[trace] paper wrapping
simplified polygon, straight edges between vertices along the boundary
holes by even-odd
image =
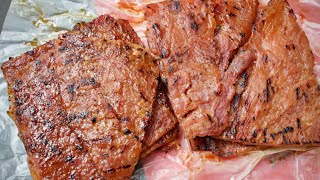
[[[192,152],[190,146],[182,135],[179,139],[179,144],[178,148],[173,148],[167,152],[157,151],[141,161],[134,174],[132,179],[166,179],[170,178],[177,179],[212,179],[212,177],[222,179],[271,179],[275,178],[290,179],[320,179],[320,148],[305,152],[305,148],[298,148],[297,151],[288,151],[288,149],[275,149],[271,150],[254,152],[248,155],[222,161],[205,153]],[[122,2],[134,6],[134,10],[123,9],[119,9],[117,5],[119,1],[111,0],[95,0],[93,4],[88,0],[65,0],[59,1],[37,0],[13,0],[9,9],[0,37],[0,64],[5,61],[11,56],[16,56],[56,37],[60,33],[72,28],[77,22],[84,21],[90,21],[98,15],[106,13],[112,14],[115,18],[121,18],[129,20],[141,38],[145,43],[145,24],[140,20],[143,20],[143,13],[138,11],[143,5],[162,0],[122,0]],[[2,72],[0,72],[0,179],[6,180],[19,179],[32,179],[28,168],[25,149],[21,141],[17,136],[18,132],[14,123],[7,114],[9,104],[7,90],[7,85],[4,80]],[[289,0],[296,13],[302,15],[298,21],[306,33],[313,51],[315,55],[320,56],[320,24],[320,4],[318,0],[307,1]],[[315,72],[320,76],[320,59],[316,58]]]

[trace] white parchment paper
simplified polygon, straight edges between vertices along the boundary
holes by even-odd
[[[78,22],[83,21],[89,21],[96,17],[96,15],[90,0],[57,0],[53,1],[49,0],[12,0],[0,37],[0,65],[10,57],[19,55],[28,50],[32,49],[36,46],[42,44],[49,39],[55,38],[57,35],[65,30],[70,29]],[[14,123],[7,114],[9,104],[7,90],[7,85],[4,80],[2,70],[0,73],[0,180],[19,180],[32,179],[29,170],[26,159],[27,157],[25,149],[21,141],[17,136],[18,132]]]

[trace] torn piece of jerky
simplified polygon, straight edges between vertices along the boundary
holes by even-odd
[[[314,57],[311,51],[308,40],[304,33],[296,21],[294,14],[290,12],[291,9],[286,1],[282,0],[271,0],[267,8],[261,11],[255,24],[256,30],[252,35],[249,40],[239,51],[226,73],[224,81],[231,83],[225,86],[224,93],[234,97],[232,101],[236,108],[230,108],[229,117],[233,123],[219,138],[231,141],[240,142],[246,144],[252,144],[272,146],[298,146],[302,145],[313,146],[320,146],[320,94],[316,77],[313,71],[314,63]],[[246,83],[241,89],[239,85],[245,71]],[[245,64],[248,68],[243,68]],[[239,69],[245,69],[241,72]]]
[[[156,98],[157,98],[154,105],[152,114],[152,118],[149,123],[146,130],[146,134],[145,136],[144,143],[146,146],[150,146],[160,139],[160,138],[164,136],[170,131],[176,127],[178,122],[172,110],[170,102],[167,96],[167,89],[165,84],[159,80],[159,84]]]
[[[251,33],[251,29],[256,17],[256,12],[258,4],[256,0],[242,1],[238,0],[216,1],[196,0],[194,1],[167,1],[148,5],[144,10],[147,22],[147,30],[146,34],[151,52],[161,58],[160,63],[161,76],[167,80],[169,98],[180,125],[186,136],[190,138],[198,136],[219,135],[226,127],[230,126],[230,122],[225,118],[220,118],[216,117],[216,110],[219,102],[225,98],[218,99],[221,92],[222,83],[221,79],[229,65],[234,53],[236,53],[239,46],[246,42]],[[226,106],[225,111],[229,111]]]

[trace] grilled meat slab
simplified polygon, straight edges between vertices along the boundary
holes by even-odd
[[[285,0],[272,0],[266,9],[260,12],[251,38],[240,50],[227,71],[224,78],[225,85],[223,94],[227,95],[231,99],[230,116],[233,125],[225,131],[220,138],[249,144],[272,145],[320,145],[320,89],[313,71],[314,63],[314,58],[307,39],[304,33],[297,23],[293,11]],[[228,106],[221,102],[220,107]]]
[[[152,53],[161,57],[160,68],[162,79],[167,82],[169,97],[174,111],[185,134],[190,137],[213,135],[219,135],[224,129],[230,125],[226,118],[220,118],[216,112],[217,107],[219,102],[218,98],[222,88],[222,78],[230,62],[233,53],[236,52],[238,47],[245,42],[250,35],[252,25],[255,21],[257,5],[256,0],[251,0],[241,1],[237,0],[217,1],[208,1],[197,0],[193,1],[173,1],[157,3],[146,6],[145,11],[145,15],[148,23],[147,28],[147,35],[149,47]]]
[[[30,171],[34,179],[75,179],[88,179],[92,178],[97,179],[102,179],[102,175],[96,167],[75,133],[71,131],[66,122],[65,111],[62,107],[62,98],[61,100],[59,85],[55,76],[52,72],[53,59],[43,55],[52,49],[54,45],[53,42],[49,42],[34,50],[26,53],[16,58],[11,58],[1,66],[8,84],[8,92],[11,103],[9,111],[9,115],[15,122],[19,130],[19,135],[27,151]]]
[[[32,126],[34,116],[38,116],[40,122],[48,123],[49,128],[46,139],[53,140],[63,148],[76,147],[79,138],[83,155],[71,154],[66,157],[58,154],[57,158],[65,160],[60,165],[63,170],[56,172],[54,166],[51,171],[41,165],[50,149],[42,149],[43,158],[39,159],[37,155],[30,151],[29,158],[36,174],[40,174],[39,179],[49,176],[53,178],[63,178],[74,169],[67,164],[73,165],[80,171],[73,173],[73,178],[80,178],[100,176],[107,178],[129,178],[140,156],[141,148],[141,143],[144,138],[144,133],[152,112],[152,107],[156,94],[158,71],[157,65],[144,49],[138,37],[126,21],[117,21],[108,16],[101,16],[92,22],[78,24],[74,29],[62,35],[57,39],[50,42],[20,56],[5,62],[2,67],[9,86],[9,91],[11,99],[11,112],[17,116],[23,114],[27,109],[34,108],[36,112],[29,113],[27,117],[22,116],[24,124],[20,124],[20,121],[16,120],[17,126],[22,133],[26,131],[36,135],[27,140],[22,138],[27,148],[30,140],[38,144],[44,140]],[[53,134],[54,130],[65,128],[65,135],[59,136]],[[85,171],[92,163],[91,174]],[[26,67],[24,61],[28,62],[32,68]],[[61,141],[71,141],[67,144],[57,143]],[[77,155],[84,160],[79,160],[75,163]],[[29,92],[36,93],[34,97],[30,97]],[[37,127],[42,128],[47,127],[37,123]],[[50,76],[54,84],[48,79],[45,75]],[[37,83],[33,78],[41,78]],[[43,67],[43,71],[36,69]],[[34,101],[34,105],[27,101]],[[46,68],[42,64],[47,64]],[[43,101],[43,105],[39,103]]]

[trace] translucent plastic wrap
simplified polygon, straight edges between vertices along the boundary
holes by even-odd
[[[209,153],[192,152],[188,141],[181,135],[179,142],[173,145],[167,152],[159,150],[141,161],[132,179],[213,179],[275,179],[316,179],[320,179],[320,148],[308,150],[304,148],[290,149],[277,149],[252,152],[251,154],[230,159],[220,159]],[[159,2],[164,0],[120,0],[93,0],[94,8],[89,0],[63,0],[59,1],[37,0],[13,0],[11,5],[0,38],[0,63],[4,62],[11,56],[16,56],[41,44],[49,39],[54,38],[63,31],[72,28],[78,21],[89,21],[98,15],[108,13],[115,17],[129,20],[144,42],[146,42],[144,17],[140,7],[150,3]],[[31,179],[26,159],[27,156],[23,145],[17,134],[17,129],[14,123],[7,114],[9,104],[8,100],[7,87],[1,71],[0,79],[0,179]],[[298,15],[298,21],[308,37],[313,52],[316,56],[315,71],[320,82],[320,36],[320,0],[290,0],[289,2]],[[261,5],[268,1],[262,0]]]
[[[306,149],[302,148],[292,149],[288,148],[284,149],[275,149],[260,151],[256,151],[249,154],[229,159],[220,159],[209,152],[192,152],[188,141],[181,136],[179,139],[179,143],[170,150],[165,152],[160,150],[153,153],[149,156],[142,160],[142,167],[137,170],[133,179],[139,179],[144,176],[148,179],[249,179],[320,179],[320,148],[312,149]],[[315,56],[315,72],[320,84],[320,5],[320,1],[316,0],[288,0],[297,16],[297,21],[308,37],[310,45]],[[135,29],[147,47],[145,34],[146,26],[141,8],[150,3],[160,2],[161,0],[150,1],[144,0],[124,0],[120,1],[102,0],[94,0],[94,5],[98,14],[110,14],[117,18],[127,19]],[[267,5],[268,0],[260,0],[260,6]]]

